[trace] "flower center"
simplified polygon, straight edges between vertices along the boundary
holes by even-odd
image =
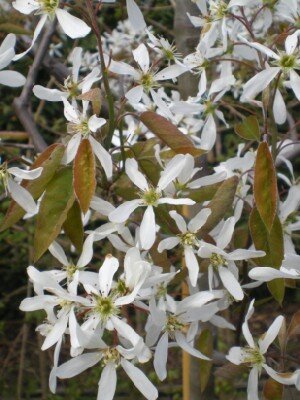
[[[55,12],[59,5],[59,0],[39,0],[40,5],[43,13],[47,14],[54,15]]]
[[[224,257],[218,254],[214,253],[213,252],[210,258],[210,262],[213,267],[216,268],[220,266],[227,266],[228,264],[228,263]]]
[[[167,294],[167,288],[162,284],[160,284],[157,289],[156,294],[156,298],[162,298],[166,296]]]
[[[114,348],[109,348],[103,351],[102,365],[103,367],[107,365],[108,363],[112,363],[116,364],[116,368],[117,367],[120,361],[120,355],[118,351]]]
[[[293,54],[287,55],[289,54],[283,54],[279,60],[278,63],[279,66],[284,69],[292,69],[296,67],[297,67],[297,59],[295,55]]]
[[[68,126],[68,133],[75,134],[80,133],[83,137],[87,137],[90,133],[90,130],[88,124],[88,120],[86,119],[82,119],[79,124],[73,123],[69,123]]]
[[[142,193],[141,197],[143,201],[146,205],[153,206],[157,206],[157,203],[161,196],[161,193],[154,188],[150,188],[150,189]]]
[[[73,263],[69,265],[66,268],[66,270],[68,278],[72,278],[76,271],[77,271],[77,268]]]
[[[169,315],[164,330],[170,334],[172,336],[177,331],[182,331],[184,328],[184,324],[183,324],[180,322],[178,320],[175,316],[171,315]]]
[[[10,175],[7,170],[7,166],[6,163],[2,163],[4,164],[0,165],[0,181],[1,179],[5,188],[7,187],[7,182]]]
[[[80,95],[80,91],[78,87],[78,83],[73,81],[71,77],[69,77],[65,80],[64,85],[64,87],[67,91],[69,93],[69,97],[71,98],[75,98]]]
[[[126,284],[124,280],[120,279],[119,279],[115,288],[114,287],[114,292],[115,292],[119,295],[123,296],[127,294],[128,290],[126,286]]]
[[[228,10],[228,6],[224,1],[220,1],[217,3],[212,3],[210,7],[210,10],[214,20],[221,19],[227,14]]]
[[[247,348],[243,348],[243,363],[245,363],[258,366],[262,366],[265,362],[266,361],[264,356],[258,348],[251,348],[245,347]]]
[[[106,320],[110,317],[118,314],[118,310],[117,308],[110,297],[95,296],[96,304],[94,309],[97,314],[99,314],[102,320]]]
[[[192,246],[196,244],[197,242],[197,238],[195,234],[190,232],[187,232],[183,234],[178,235],[180,236],[181,244],[184,245]]]
[[[214,114],[216,107],[215,103],[214,105],[210,100],[207,100],[205,103],[205,112],[204,110],[205,115]]]
[[[140,83],[144,88],[147,92],[152,88],[156,86],[157,86],[157,84],[155,80],[153,75],[150,73],[143,73],[141,79],[140,78]]]

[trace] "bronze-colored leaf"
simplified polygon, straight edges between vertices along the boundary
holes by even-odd
[[[81,252],[82,250],[84,235],[84,230],[82,220],[80,207],[78,201],[75,200],[72,206],[68,211],[66,220],[63,225],[63,228],[66,234],[69,238],[78,251]]]
[[[165,118],[151,111],[146,111],[141,114],[140,119],[149,130],[153,133],[163,142],[172,149],[175,153],[180,154],[190,154],[194,156],[199,156],[205,153],[206,151],[196,148],[191,140],[188,136],[183,134],[178,128]]]
[[[276,381],[271,378],[269,378],[266,382],[264,386],[263,391],[264,400],[282,400],[283,396],[283,385]]]
[[[244,139],[249,140],[255,140],[259,141],[261,136],[259,124],[256,116],[252,115],[248,117],[247,117],[240,123],[235,125],[234,127],[235,131],[238,135]]]
[[[95,170],[95,157],[90,143],[88,139],[81,140],[81,142],[74,160],[73,170],[74,174],[74,187],[75,193],[80,205],[82,211],[85,213],[88,211],[91,200],[95,192],[96,185]]]
[[[271,230],[276,213],[277,205],[277,184],[276,173],[272,157],[267,142],[261,142],[258,148],[255,165],[254,178],[254,196],[257,208],[262,220],[269,231]]]

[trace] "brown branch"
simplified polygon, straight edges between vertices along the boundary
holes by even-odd
[[[56,23],[57,22],[53,21],[50,26],[43,34],[38,46],[32,66],[30,67],[26,82],[24,86],[20,96],[14,100],[14,106],[18,117],[25,129],[30,135],[35,148],[37,152],[42,152],[47,146],[47,144],[39,132],[35,123],[31,107],[31,103],[30,99],[32,92],[33,87],[35,83],[39,69],[47,52],[50,40],[56,28]]]

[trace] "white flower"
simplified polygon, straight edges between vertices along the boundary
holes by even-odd
[[[16,41],[16,36],[13,34],[8,34],[3,41],[0,47],[0,70],[8,66],[14,58],[15,54],[15,50],[14,49]],[[0,72],[0,84],[6,85],[12,87],[18,87],[23,86],[26,81],[26,79],[23,75],[15,71],[5,70]]]
[[[64,33],[73,39],[86,36],[90,32],[91,28],[82,20],[70,14],[65,10],[59,7],[60,5],[60,0],[15,0],[12,4],[15,9],[22,13],[27,15],[33,13],[42,15],[35,29],[30,47],[24,52],[17,55],[14,59],[16,60],[22,57],[30,51],[44,26],[48,18],[52,21],[56,16]]]
[[[206,222],[212,211],[208,208],[204,208],[194,217],[186,224],[184,218],[175,211],[171,211],[169,214],[175,221],[178,228],[181,233],[175,237],[169,237],[161,241],[158,247],[158,251],[160,252],[171,249],[179,244],[183,247],[184,251],[185,262],[189,272],[189,276],[192,286],[196,286],[199,271],[199,267],[197,259],[195,255],[195,248],[199,246],[199,241],[197,237],[197,233]]]
[[[206,304],[215,298],[214,294],[208,291],[189,296],[180,302],[176,302],[169,296],[164,309],[158,307],[153,297],[149,304],[150,313],[146,327],[147,334],[146,338],[146,342],[149,346],[153,346],[157,342],[155,350],[154,361],[154,368],[160,380],[164,380],[168,374],[166,368],[168,353],[169,339],[173,340],[181,348],[193,356],[206,360],[210,359],[193,347],[193,342],[198,330],[198,321],[208,321],[218,310],[216,303]]]
[[[74,307],[87,307],[90,305],[90,301],[83,297],[77,295],[75,289],[70,286],[67,291],[59,285],[49,274],[41,273],[33,267],[28,267],[27,271],[30,278],[34,282],[35,288],[42,288],[53,294],[44,294],[38,290],[36,296],[24,299],[19,306],[22,311],[27,311],[46,310],[48,321],[48,331],[44,332],[45,340],[42,346],[42,350],[46,350],[58,342],[66,332],[69,325],[71,336],[76,336],[76,333],[69,324],[69,317],[74,313]]]
[[[156,233],[156,227],[154,210],[153,208],[158,206],[161,204],[173,204],[177,205],[184,204],[190,205],[194,204],[194,201],[187,199],[178,199],[163,197],[163,190],[177,177],[184,165],[184,155],[177,155],[168,163],[165,169],[162,173],[156,188],[152,187],[147,181],[143,174],[138,169],[138,165],[135,159],[126,159],[126,172],[128,176],[132,181],[141,191],[140,198],[126,202],[122,204],[109,214],[109,219],[114,222],[121,223],[126,221],[136,208],[141,207],[147,207],[140,226],[140,242],[143,249],[148,250],[151,248],[155,241]]]
[[[208,275],[210,288],[213,288],[213,280],[217,278],[216,274],[217,272],[224,286],[233,297],[235,300],[239,301],[244,298],[244,294],[240,284],[239,284],[238,279],[239,273],[234,261],[250,259],[250,258],[261,257],[265,256],[265,252],[252,250],[237,249],[230,253],[226,253],[224,250],[230,242],[234,231],[235,219],[232,217],[225,221],[221,230],[218,235],[216,242],[216,246],[209,243],[201,242],[198,254],[202,258],[210,259],[210,264],[208,270]]]
[[[100,73],[100,69],[98,67],[94,67],[90,73],[85,77],[81,80],[79,80],[79,72],[82,61],[82,48],[76,47],[72,52],[71,57],[71,61],[73,65],[72,70],[72,74],[65,79],[64,84],[61,89],[52,89],[38,85],[33,86],[33,92],[37,98],[44,100],[55,102],[59,101],[63,101],[62,98],[71,99],[73,102],[75,98],[81,94],[88,92],[91,88],[94,82],[98,81],[101,77]]]
[[[41,167],[30,170],[23,170],[17,167],[10,167],[8,168],[6,163],[0,165],[0,178],[3,182],[6,191],[11,195],[12,199],[16,201],[26,212],[33,215],[37,213],[38,208],[31,194],[22,186],[13,179],[12,175],[21,180],[32,180],[36,179],[41,175],[43,168]]]
[[[268,56],[269,58],[273,59],[272,66],[269,66],[265,69],[257,74],[246,83],[241,97],[241,101],[251,101],[271,83],[278,75],[280,73],[289,78],[289,84],[298,100],[300,100],[300,78],[296,70],[300,69],[300,59],[298,55],[298,41],[299,31],[296,31],[294,34],[287,36],[285,43],[285,52],[280,52],[276,53],[272,50],[261,44],[256,42],[249,42],[242,37],[240,38],[243,42]],[[282,108],[279,106],[285,103],[277,90],[275,101],[275,110],[274,114],[275,118],[278,113],[282,113]],[[284,120],[280,121],[281,124]]]
[[[140,69],[136,69],[129,65],[123,62],[118,62],[111,60],[107,60],[109,70],[117,74],[132,76],[137,85],[128,91],[125,96],[131,103],[135,104],[140,102],[142,98],[143,92],[150,93],[155,103],[157,103],[157,94],[153,89],[160,86],[158,82],[176,78],[187,70],[186,68],[180,65],[176,64],[167,67],[157,72],[153,71],[153,67],[150,66],[149,52],[144,44],[140,44],[133,52],[133,56],[135,61],[138,65]],[[159,100],[157,106],[160,107]]]
[[[137,389],[149,400],[154,400],[158,398],[158,391],[141,370],[135,366],[131,361],[135,356],[135,348],[128,349],[121,346],[111,347],[104,347],[104,346],[97,351],[80,355],[68,361],[57,368],[56,373],[57,377],[64,379],[71,378],[90,368],[99,363],[101,363],[102,369],[101,377],[98,384],[98,393],[97,400],[113,400],[116,388],[117,378],[116,370],[120,365],[124,370],[125,372],[132,381]]]
[[[258,378],[263,368],[271,378],[285,385],[292,385],[296,384],[297,377],[297,373],[283,374],[277,372],[267,365],[265,355],[271,343],[274,341],[278,334],[284,320],[284,316],[280,316],[275,319],[263,337],[259,339],[257,345],[255,342],[250,332],[248,325],[248,321],[253,314],[254,310],[253,303],[254,305],[254,300],[252,300],[245,318],[245,321],[242,326],[242,330],[248,346],[244,348],[240,347],[234,347],[230,349],[229,354],[225,357],[231,362],[237,365],[244,364],[249,365],[251,369],[249,376],[247,392],[247,400],[259,400],[258,391]]]
[[[65,158],[66,163],[71,162],[75,157],[79,146],[82,139],[88,139],[94,152],[105,172],[108,179],[112,178],[112,171],[113,167],[112,163],[112,159],[109,153],[104,148],[93,136],[102,126],[106,124],[106,120],[103,118],[99,118],[95,115],[88,117],[87,115],[87,102],[83,102],[83,112],[81,113],[64,98],[62,98],[64,105],[64,112],[66,119],[70,122],[68,125],[68,133],[73,135],[68,144],[66,149]]]

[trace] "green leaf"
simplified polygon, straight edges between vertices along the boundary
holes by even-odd
[[[283,396],[283,385],[280,383],[276,381],[271,378],[269,378],[266,382],[264,386],[263,391],[264,400],[282,400]]]
[[[69,238],[78,251],[81,252],[82,250],[84,236],[84,232],[82,220],[80,207],[78,201],[75,200],[72,206],[68,211],[66,220],[63,225],[63,228],[66,234]]]
[[[219,222],[223,219],[227,212],[231,210],[234,198],[239,180],[237,176],[233,176],[222,183],[216,192],[213,198],[207,206],[212,212],[207,221],[200,231],[201,235],[209,233]]]
[[[41,196],[50,180],[51,180],[56,171],[59,166],[65,150],[64,146],[59,144],[55,144],[50,146],[38,157],[34,163],[31,168],[32,169],[39,167],[43,167],[43,170],[39,178],[32,181],[23,181],[21,186],[25,187],[35,200]],[[13,225],[17,222],[24,216],[26,212],[13,200],[12,200],[9,207],[0,230],[3,231]]]
[[[211,331],[208,329],[202,331],[197,342],[197,349],[205,355],[210,358],[212,357],[213,351],[213,337]],[[199,359],[200,369],[200,387],[201,393],[203,393],[209,381],[212,365],[212,361],[210,361]]]
[[[253,209],[250,215],[249,226],[253,242],[257,250],[262,250],[266,252],[266,256],[259,258],[255,258],[255,263],[262,266],[267,266],[279,269],[284,258],[284,246],[282,225],[277,215],[275,217],[271,231],[269,233],[256,207]],[[283,300],[285,290],[284,279],[276,279],[267,283],[269,290],[275,299],[281,304]]]
[[[22,26],[14,23],[5,22],[0,24],[0,32],[9,33],[13,33],[17,35],[19,34],[22,35],[32,35],[32,31],[26,29]]]
[[[85,213],[88,211],[91,200],[95,192],[96,185],[95,170],[95,157],[90,143],[88,139],[81,140],[81,142],[79,147],[75,158],[73,167],[74,179],[74,187],[75,193],[80,205],[82,211]]]
[[[277,205],[277,184],[276,173],[272,157],[267,142],[262,142],[259,146],[257,152],[254,174],[254,195],[256,206],[261,217],[269,232],[272,227],[276,213]]]
[[[188,153],[194,156],[199,156],[205,153],[205,151],[201,149],[196,148],[193,143],[188,136],[182,133],[178,128],[165,118],[151,111],[146,111],[141,114],[140,119],[149,130],[155,134],[158,138],[172,149],[175,153],[180,154],[186,154]]]
[[[59,234],[61,230],[62,226],[66,219],[69,210],[73,205],[75,197],[73,187],[73,175],[71,167],[62,167],[55,175],[47,187],[41,202],[36,224],[34,239],[34,261],[38,260],[44,253]]]
[[[236,134],[237,134],[241,137],[246,140],[255,140],[259,141],[261,135],[260,130],[259,123],[256,117],[252,115],[252,116],[247,117],[240,123],[235,125],[234,127]]]

